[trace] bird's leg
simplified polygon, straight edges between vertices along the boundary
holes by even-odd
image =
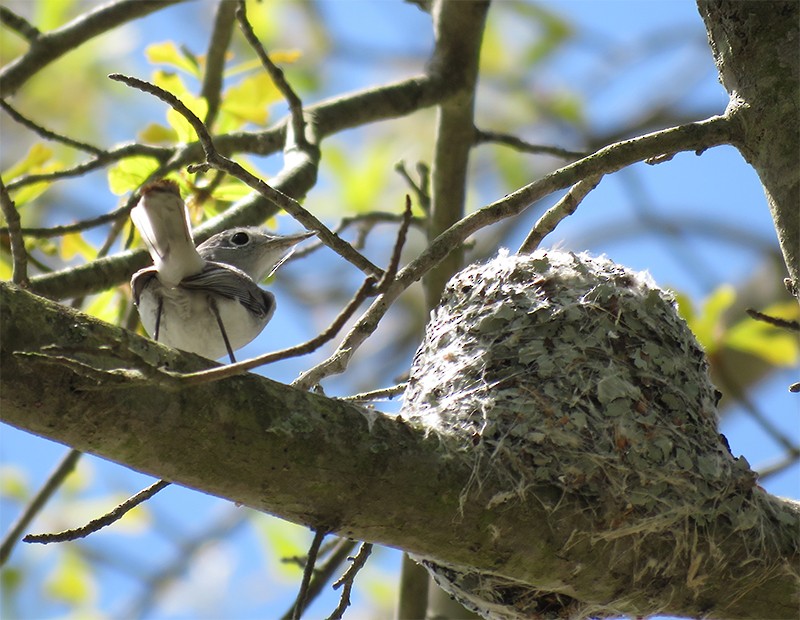
[[[162,313],[163,305],[163,297],[159,296],[156,315],[156,320],[153,339],[154,341],[158,342],[160,329],[160,325]]]
[[[209,305],[216,319],[230,359],[230,363],[235,363],[235,358],[234,353],[227,336],[224,325],[219,312],[215,298],[213,296],[209,296]]]

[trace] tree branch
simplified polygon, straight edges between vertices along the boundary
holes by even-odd
[[[662,544],[658,537],[637,539],[636,554],[631,555],[629,534],[595,540],[590,546],[571,544],[568,559],[561,556],[573,532],[595,531],[592,515],[559,488],[535,485],[522,500],[505,503],[491,500],[508,487],[489,475],[481,488],[460,497],[474,475],[471,461],[443,456],[441,439],[428,436],[425,429],[400,419],[281,385],[261,377],[247,375],[175,392],[154,386],[111,389],[98,385],[98,375],[52,364],[44,374],[36,357],[17,354],[80,336],[82,353],[77,353],[87,365],[113,370],[130,357],[157,367],[166,364],[182,373],[214,364],[196,356],[179,353],[6,284],[0,285],[0,384],[2,420],[12,425],[123,464],[134,469],[252,507],[310,527],[328,529],[340,535],[398,547],[451,564],[472,566],[515,581],[543,585],[570,578],[577,560],[584,569],[579,595],[592,599],[613,588],[624,588],[639,556],[653,562],[670,562],[675,544]],[[783,545],[749,558],[748,571],[798,559],[795,541],[800,509],[797,503],[771,497],[756,487],[748,486],[746,507],[756,505],[772,517],[754,520],[754,528],[768,528]],[[797,585],[788,573],[776,573],[730,599],[728,578],[708,574],[703,596],[726,602],[725,617],[742,617],[748,606],[769,604],[774,617],[793,617],[797,607],[786,597]],[[722,575],[742,573],[739,541],[748,539],[748,531],[732,531],[730,522],[720,517],[696,550],[700,554],[714,550]],[[692,584],[675,582],[668,611],[675,614],[698,609]],[[608,557],[615,557],[615,571],[608,571]],[[260,407],[241,407],[241,402],[259,402]]]
[[[138,0],[120,0],[102,6],[81,16],[60,28],[35,37],[26,53],[9,63],[0,70],[0,90],[5,98],[13,95],[30,77],[63,55],[101,34],[128,22],[185,0],[151,0],[145,3]]]
[[[793,295],[800,301],[800,168],[800,150],[796,147],[800,128],[800,56],[796,52],[796,43],[800,38],[800,4],[792,0],[780,2],[698,0],[698,7],[704,20],[721,81],[730,95],[729,114],[738,120],[734,139],[735,145],[748,163],[754,167],[763,185],[789,275],[793,283]]]

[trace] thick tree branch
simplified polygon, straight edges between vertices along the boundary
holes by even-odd
[[[793,0],[779,2],[698,0],[698,6],[705,22],[721,81],[731,97],[728,109],[734,109],[739,122],[734,136],[735,144],[745,158],[755,169],[763,185],[789,275],[794,285],[794,295],[800,301],[800,178],[800,150],[797,145],[800,134],[800,56],[797,51],[800,40],[800,3]]]
[[[533,487],[523,502],[490,502],[505,486],[488,477],[480,490],[460,498],[473,473],[471,463],[443,455],[440,442],[406,421],[248,375],[176,392],[152,384],[127,388],[126,373],[106,374],[145,363],[187,372],[210,366],[211,362],[175,351],[2,283],[0,305],[1,416],[7,423],[164,479],[250,506],[308,526],[329,529],[340,535],[395,546],[454,564],[472,566],[515,580],[543,587],[571,574],[576,562],[581,562],[586,579],[572,583],[588,601],[625,584],[639,557],[667,562],[675,547],[647,538],[639,542],[638,555],[631,558],[627,536],[571,546],[566,558],[565,543],[575,532],[592,531],[591,514],[555,488]],[[703,590],[705,600],[726,601],[726,617],[755,617],[748,609],[770,609],[774,617],[793,617],[795,609],[785,595],[797,585],[784,574],[776,574],[734,600],[726,596],[729,583],[710,574]],[[759,489],[748,487],[749,498],[776,518],[754,526],[773,528],[776,539],[786,540],[786,548],[769,550],[770,557],[750,557],[748,570],[759,571],[759,561],[773,566],[778,552],[796,563],[791,541],[800,511],[795,503],[772,498]],[[723,571],[741,571],[738,541],[748,534],[734,531],[720,518],[697,553],[712,549],[736,565],[717,563]],[[44,352],[48,343],[79,344],[76,354],[84,368],[49,363],[44,373],[39,358],[24,352]],[[696,610],[694,585],[674,583],[670,611],[677,614]],[[646,609],[648,593],[630,592],[632,614]],[[608,557],[616,557],[615,571],[608,571]]]
[[[204,122],[207,126],[211,127],[218,114],[221,97],[225,59],[231,39],[235,17],[236,3],[224,0],[218,1],[213,28],[206,57],[205,68],[201,90],[201,96],[207,100],[208,107]]]
[[[475,138],[474,122],[475,90],[477,82],[483,29],[489,5],[488,1],[464,3],[452,1],[435,2],[433,11],[436,46],[430,72],[452,83],[456,94],[441,103],[437,110],[435,145],[431,175],[431,208],[429,220],[428,239],[433,240],[463,217],[465,210],[469,157]],[[446,258],[427,274],[425,285],[428,309],[436,306],[445,284],[463,264],[463,249],[460,245],[453,248]]]
[[[309,107],[306,112],[320,138],[360,125],[404,115],[436,103],[447,92],[426,77],[416,77],[389,85],[357,92]],[[146,265],[149,259],[146,250],[125,252],[80,266],[32,278],[32,290],[49,298],[60,299],[104,290],[127,280],[134,271]],[[275,206],[260,194],[254,193],[198,228],[195,237],[199,242],[226,228],[244,225],[257,225],[275,213]],[[254,149],[259,144],[267,146],[251,152],[267,154],[279,151],[286,137],[286,120],[276,127],[261,134],[234,134],[213,139],[222,154],[237,151],[237,145],[245,144]],[[280,174],[271,180],[271,185],[285,194],[298,199],[302,198],[313,185],[316,174],[308,171],[309,165],[304,159],[294,158]],[[203,151],[197,142],[186,146],[171,159],[168,170],[203,161]]]

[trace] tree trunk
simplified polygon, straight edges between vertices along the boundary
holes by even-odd
[[[753,166],[763,184],[791,282],[790,291],[800,302],[800,147],[800,33],[800,4],[796,1],[772,2],[731,0],[698,0],[698,6],[705,23],[721,82],[730,96],[729,109],[734,107],[740,124],[735,143],[745,160]]]

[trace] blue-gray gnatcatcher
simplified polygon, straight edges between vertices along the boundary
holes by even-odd
[[[188,214],[176,182],[161,180],[145,186],[131,216],[150,252],[154,265],[136,272],[131,279],[133,298],[145,329],[155,341],[214,360],[226,354],[234,362],[234,351],[250,342],[261,332],[273,315],[276,304],[274,295],[260,288],[257,283],[275,270],[291,253],[295,244],[314,235],[310,232],[289,236],[270,235],[256,228],[235,228],[216,234],[196,248],[190,230]]]

